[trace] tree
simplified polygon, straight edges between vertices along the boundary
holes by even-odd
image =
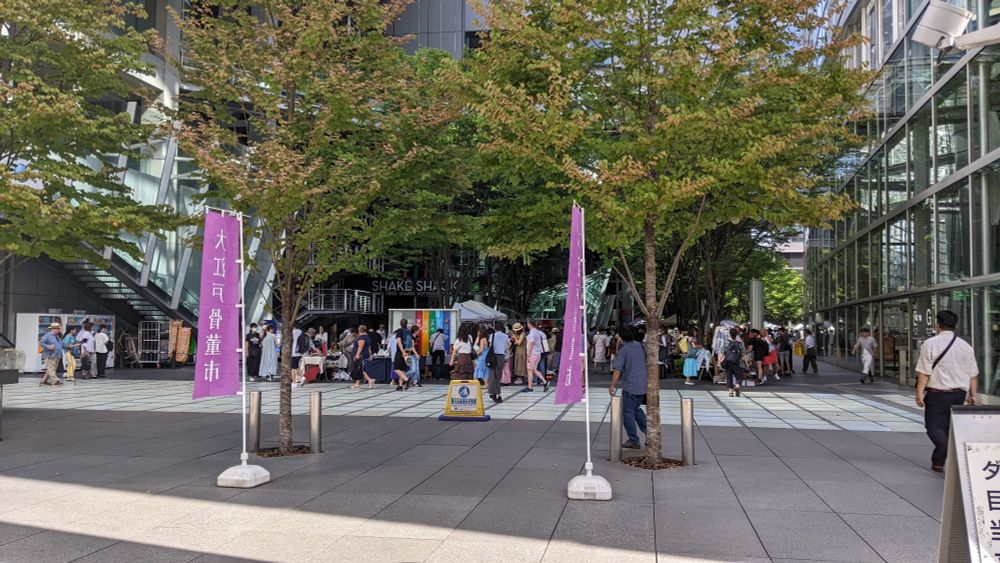
[[[789,322],[796,323],[801,321],[803,314],[804,284],[802,275],[790,267],[782,256],[767,248],[758,248],[748,258],[745,270],[741,272],[741,283],[731,285],[723,297],[726,304],[726,312],[735,320],[748,322],[750,308],[749,279],[761,279],[764,287],[764,308],[765,320],[774,323],[783,324]]]
[[[311,0],[221,0],[209,6],[198,4],[181,18],[173,14],[185,38],[182,79],[193,88],[181,105],[178,134],[181,145],[193,156],[211,187],[206,197],[257,217],[249,235],[261,239],[261,251],[273,261],[273,285],[282,321],[279,450],[287,454],[292,448],[291,377],[292,330],[303,298],[313,287],[340,272],[363,272],[384,241],[377,234],[379,225],[399,211],[382,204],[393,187],[384,179],[396,177],[422,151],[410,143],[407,128],[428,126],[437,117],[414,110],[406,93],[413,84],[397,39],[385,36],[384,31],[400,14],[403,3],[378,0]]]
[[[625,0],[576,0],[561,2],[538,0],[496,0],[485,13],[489,30],[466,85],[478,94],[476,104],[490,140],[483,145],[484,159],[504,182],[511,205],[487,215],[487,227],[517,220],[524,227],[490,252],[514,257],[546,248],[566,236],[571,198],[581,202],[588,210],[587,245],[611,257],[647,321],[649,430],[644,461],[650,467],[661,458],[657,328],[683,256],[703,234],[725,224],[756,218],[776,225],[821,224],[851,207],[845,198],[819,193],[825,179],[821,167],[853,137],[842,125],[862,107],[861,90],[866,74],[846,69],[839,60],[841,50],[854,42],[828,39],[837,35],[816,33],[830,23],[814,0]],[[663,265],[656,255],[658,241],[676,239],[675,253]]]
[[[107,246],[141,258],[140,249],[130,241],[145,233],[169,228],[177,223],[175,215],[164,207],[140,204],[124,181],[126,159],[142,157],[140,148],[150,140],[155,124],[144,124],[124,110],[129,102],[140,102],[139,89],[129,85],[129,76],[152,70],[140,57],[148,53],[151,36],[123,27],[127,17],[141,18],[145,15],[137,4],[106,0],[34,0],[0,3],[0,237],[0,265],[17,257],[36,257],[43,254],[60,261],[86,260],[103,264],[102,252]]]

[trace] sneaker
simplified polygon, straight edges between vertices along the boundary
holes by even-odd
[[[622,448],[633,449],[640,449],[640,446],[634,442],[630,440],[628,441],[622,445]]]
[[[549,383],[550,382],[546,381],[543,387],[543,392],[547,392],[549,389]]]
[[[685,383],[685,385],[695,385],[695,382],[691,380],[687,380],[683,383]]]
[[[780,377],[778,374],[774,374],[774,377],[776,381],[780,381],[781,378]]]
[[[419,382],[412,384],[416,387],[422,387],[422,384]]]
[[[521,391],[523,392],[533,392],[533,389],[531,388],[526,388]]]
[[[943,473],[945,472],[944,467],[943,465],[932,465],[931,470],[934,472],[939,473]]]
[[[60,386],[64,385],[63,381],[59,380],[58,380],[52,385],[56,386]]]
[[[865,377],[863,377],[859,379],[861,384],[866,384],[867,382],[867,381]]]

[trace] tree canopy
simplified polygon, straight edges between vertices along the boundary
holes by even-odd
[[[149,142],[156,124],[141,123],[136,112],[125,111],[131,101],[137,109],[149,103],[129,77],[151,71],[142,58],[154,37],[124,26],[127,18],[145,16],[137,4],[102,0],[36,0],[0,3],[0,224],[0,263],[14,256],[36,257],[44,253],[55,260],[70,261],[84,258],[101,264],[103,248],[110,247],[138,256],[139,249],[128,240],[148,232],[157,232],[176,223],[174,215],[161,207],[139,203],[124,178],[127,159],[141,156],[137,148]]]
[[[473,62],[467,85],[477,96],[475,104],[489,140],[481,145],[485,164],[491,168],[508,197],[484,217],[485,227],[511,234],[486,250],[504,256],[529,254],[566,239],[570,201],[575,199],[588,209],[587,245],[612,258],[646,319],[648,333],[650,434],[647,438],[646,462],[655,463],[660,455],[656,328],[685,253],[705,233],[725,224],[754,219],[777,225],[821,224],[849,209],[849,200],[824,192],[825,166],[853,138],[843,124],[862,107],[861,88],[867,76],[839,64],[839,53],[848,43],[815,39],[834,36],[816,33],[829,23],[814,0],[680,0],[668,3],[651,0],[610,1],[606,0],[498,0],[490,3],[485,15],[490,33]],[[657,260],[657,243],[675,239],[675,252],[663,264]]]

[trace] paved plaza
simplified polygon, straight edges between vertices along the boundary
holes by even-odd
[[[694,388],[666,389],[661,396],[661,413],[664,424],[679,424],[679,401],[681,397],[694,399],[697,424],[704,426],[838,430],[923,432],[921,414],[906,408],[912,405],[912,397],[894,393],[880,394],[876,397],[836,391],[808,392],[787,385],[815,379],[802,376],[773,385],[745,390],[744,397],[731,399],[724,387],[705,382]],[[240,413],[240,397],[209,398],[191,401],[192,383],[187,381],[115,380],[87,380],[59,388],[39,387],[35,379],[25,379],[19,385],[6,387],[5,406],[24,408],[160,412]],[[442,413],[447,386],[429,384],[400,393],[388,385],[352,390],[349,383],[317,383],[293,389],[293,413],[308,414],[311,391],[323,391],[323,413],[327,415],[413,417],[436,417]],[[522,393],[520,385],[505,388],[503,404],[493,404],[487,399],[487,413],[497,419],[560,421],[584,421],[583,404],[568,406],[554,404],[555,391]],[[611,401],[605,384],[595,382],[591,412],[592,420],[607,422]],[[250,383],[247,389],[262,391],[262,409],[265,414],[277,414],[279,395],[276,383]]]
[[[536,561],[891,561],[935,561],[943,480],[927,469],[930,447],[905,389],[824,384],[834,378],[785,381],[733,398],[710,384],[664,390],[665,450],[670,457],[680,457],[677,398],[692,397],[696,403],[696,466],[653,473],[607,462],[609,398],[603,385],[594,389],[595,472],[611,480],[615,499],[604,503],[566,501],[565,484],[582,470],[585,443],[581,409],[554,406],[552,393],[516,394],[488,411],[495,419],[487,423],[438,422],[434,417],[443,404],[444,386],[430,386],[401,393],[382,388],[354,392],[341,383],[296,388],[295,413],[307,413],[309,390],[324,390],[324,454],[254,460],[272,472],[272,482],[252,490],[217,488],[214,477],[237,461],[240,435],[237,398],[190,401],[191,384],[178,381],[112,380],[84,382],[58,389],[40,388],[31,380],[5,388],[4,439],[0,446],[0,562],[115,561]],[[276,410],[277,389],[261,384],[267,414]],[[265,446],[275,443],[276,416],[264,416]],[[296,416],[296,441],[308,442],[306,417]]]

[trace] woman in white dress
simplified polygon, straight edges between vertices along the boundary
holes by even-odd
[[[593,360],[595,367],[595,371],[604,371],[605,369],[604,365],[608,363],[608,347],[610,343],[610,340],[603,329],[599,329],[595,336],[593,350],[594,348]]]
[[[261,362],[259,374],[267,380],[270,381],[278,375],[277,343],[273,326],[267,325],[265,335],[261,343],[262,352],[261,355]]]

